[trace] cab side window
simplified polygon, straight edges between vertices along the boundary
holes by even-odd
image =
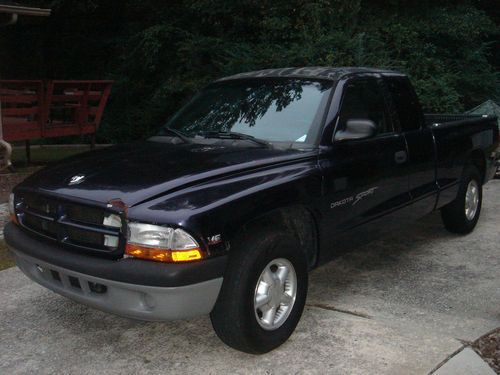
[[[393,130],[386,108],[383,94],[376,80],[374,79],[359,79],[348,83],[344,90],[344,94],[341,106],[338,130],[345,130],[346,124],[348,120],[356,119],[371,120],[376,124],[378,130],[377,134],[391,133]]]
[[[385,79],[386,84],[394,102],[399,119],[400,125],[403,131],[407,131],[420,129],[424,122],[422,116],[422,110],[416,94],[408,78],[404,77],[389,77]]]

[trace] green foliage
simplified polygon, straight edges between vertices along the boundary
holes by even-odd
[[[426,111],[458,112],[473,106],[489,98],[500,99],[498,64],[494,49],[498,46],[499,30],[494,1],[471,1],[347,0],[249,0],[235,1],[213,0],[162,1],[154,0],[65,0],[33,1],[27,3],[51,7],[54,13],[49,19],[22,22],[15,27],[3,29],[0,38],[0,72],[3,78],[70,78],[115,79],[115,84],[99,135],[101,141],[113,142],[137,139],[151,134],[200,87],[219,77],[244,71],[273,67],[316,65],[335,66],[372,66],[397,69],[410,74]]]

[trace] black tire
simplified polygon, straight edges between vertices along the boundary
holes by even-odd
[[[215,306],[210,315],[213,327],[220,339],[226,344],[238,350],[253,354],[260,354],[268,352],[283,344],[293,332],[302,314],[307,295],[308,281],[307,258],[305,254],[300,248],[298,240],[291,234],[275,231],[261,231],[241,236],[238,240],[239,248],[232,250],[226,270],[222,287]],[[290,262],[293,266],[297,280],[296,297],[288,316],[281,326],[273,330],[263,329],[257,320],[256,312],[254,308],[254,296],[259,279],[264,269],[274,260],[283,258]]]
[[[465,234],[470,233],[475,227],[478,221],[480,215],[482,202],[482,182],[478,168],[472,165],[467,165],[464,170],[463,176],[456,199],[452,202],[441,209],[441,215],[445,228],[452,233]],[[470,218],[468,218],[465,211],[466,201],[466,195],[468,187],[472,180],[476,182],[478,190],[478,205],[474,215]]]

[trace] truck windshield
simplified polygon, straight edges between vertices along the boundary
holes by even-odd
[[[270,142],[283,142],[302,145],[315,143],[322,118],[332,86],[332,82],[327,81],[283,78],[271,79],[257,78],[217,82],[209,86],[196,95],[193,99],[168,121],[158,135],[162,136],[171,135],[172,130],[181,133],[184,137],[193,138],[200,137],[209,138],[235,135],[231,139],[248,139],[253,137],[258,140]]]

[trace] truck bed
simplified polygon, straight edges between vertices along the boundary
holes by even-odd
[[[477,120],[483,118],[490,118],[486,115],[464,114],[447,114],[445,113],[441,114],[437,113],[435,114],[424,114],[424,117],[426,125],[429,126],[437,124],[451,123],[468,121],[473,120]]]

